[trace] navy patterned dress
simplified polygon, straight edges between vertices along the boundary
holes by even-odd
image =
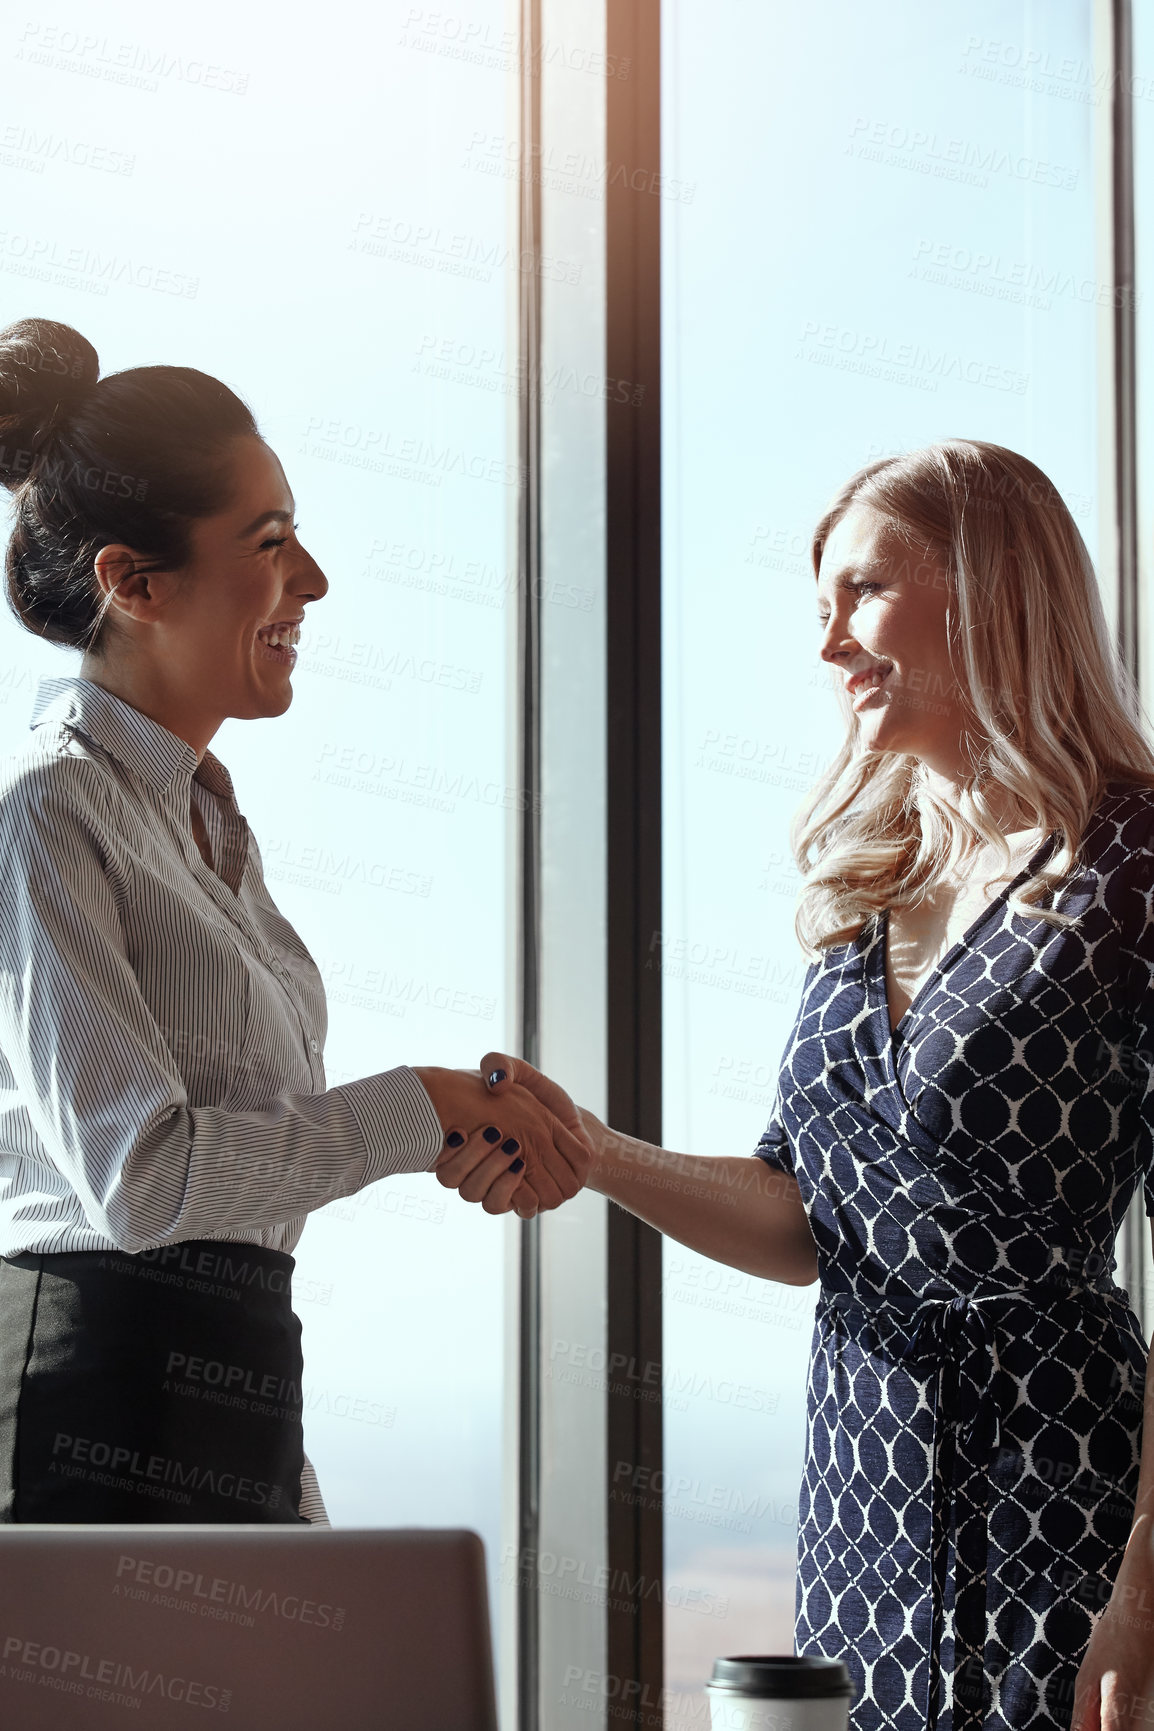
[[[1007,897],[1057,845],[1051,836],[937,965],[890,1036],[885,983],[885,915],[811,964],[783,1059],[774,1114],[756,1153],[798,1181],[818,1248],[820,1286],[808,1388],[807,1454],[800,1507],[795,1650],[847,1660],[856,1686],[851,1731],[1067,1731],[1077,1670],[1122,1558],[1137,1490],[1147,1346],[1126,1294],[1114,1283],[1114,1241],[1139,1184],[1154,1209],[1154,792],[1112,780],[1089,821],[1077,867],[1048,905],[1077,919],[1066,931],[1007,908]]]

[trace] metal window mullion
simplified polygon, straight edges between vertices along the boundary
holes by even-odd
[[[1140,675],[1138,600],[1138,534],[1134,165],[1132,82],[1132,21],[1130,0],[1112,0],[1112,136],[1113,328],[1115,483],[1114,505],[1118,554],[1119,641],[1122,654],[1136,682]]]
[[[1142,693],[1143,661],[1141,649],[1137,441],[1137,378],[1132,19],[1131,0],[1110,0],[1110,196],[1112,285],[1113,523],[1116,557],[1117,628],[1120,653],[1138,688]],[[1149,1333],[1151,1285],[1149,1229],[1141,1189],[1129,1208],[1122,1235],[1122,1277],[1134,1308]]]
[[[519,781],[523,792],[519,857],[520,1052],[530,1063],[539,1062],[540,1034],[541,882],[541,623],[540,616],[541,510],[540,369],[541,313],[539,270],[522,268],[539,255],[541,231],[540,179],[531,171],[521,176],[518,229],[518,332],[520,375],[525,382],[519,397],[519,451],[521,478],[518,534],[517,637],[520,690]],[[521,1223],[519,1270],[518,1531],[520,1560],[537,1555],[540,1523],[541,1355],[540,1326],[541,1280],[539,1221]],[[540,1613],[535,1570],[517,1567],[517,1691],[519,1731],[539,1731]],[[541,34],[540,0],[520,0],[520,139],[522,162],[538,161],[541,135],[540,77],[534,75]]]
[[[662,1024],[661,971],[645,965],[661,923],[661,669],[660,162],[660,0],[607,6],[606,64],[630,66],[630,79],[610,79],[606,115],[606,379],[631,381],[626,403],[610,390],[606,410],[607,752],[608,1106],[613,1127],[658,1144],[661,1136]],[[631,1368],[607,1390],[606,1437],[610,1477],[621,1460],[650,1471],[649,1483],[659,1483],[663,1444],[660,1394],[662,1357],[661,1238],[652,1228],[611,1204],[608,1218],[607,1326],[609,1360]],[[637,1710],[623,1720],[657,1728],[661,1719],[664,1632],[663,1513],[658,1497],[606,1503],[609,1580],[642,1585],[610,1593],[607,1615],[608,1676],[636,1685]],[[635,1378],[645,1377],[646,1399],[637,1398]]]

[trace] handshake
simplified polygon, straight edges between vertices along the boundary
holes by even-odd
[[[445,1132],[445,1144],[433,1167],[440,1182],[493,1214],[513,1212],[525,1220],[571,1199],[585,1184],[606,1127],[591,1114],[577,1108],[564,1090],[524,1060],[490,1052],[483,1058],[479,1072],[416,1066],[416,1073],[430,1096]]]

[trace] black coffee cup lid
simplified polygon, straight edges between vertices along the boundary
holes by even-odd
[[[804,1655],[790,1656],[764,1656],[746,1655],[715,1659],[710,1687],[713,1691],[757,1698],[797,1699],[850,1695],[853,1688],[845,1661]]]

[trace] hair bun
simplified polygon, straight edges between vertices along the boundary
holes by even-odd
[[[67,325],[40,319],[24,319],[0,331],[0,483],[13,488],[26,479],[34,464],[35,455],[97,383],[100,364],[95,349],[82,335]]]

